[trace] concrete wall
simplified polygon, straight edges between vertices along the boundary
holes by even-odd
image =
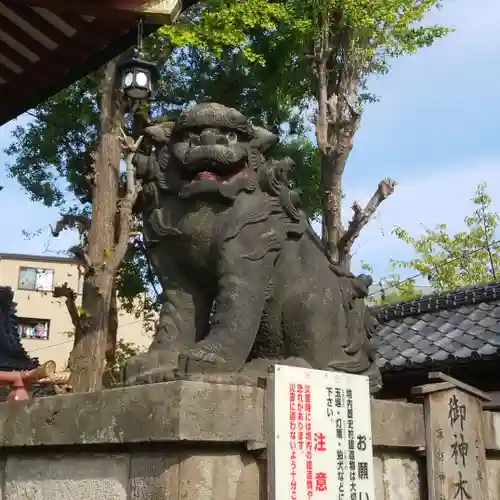
[[[241,378],[238,385],[225,385],[213,377],[210,382],[176,382],[106,391],[102,393],[68,395],[46,398],[27,403],[0,403],[0,500],[162,500],[266,500],[266,479],[264,407],[265,389]],[[422,405],[373,400],[372,413],[376,479],[376,500],[427,500],[425,472],[424,425]],[[484,430],[488,457],[490,500],[500,499],[500,413],[484,412]]]
[[[19,286],[19,273],[21,267],[45,269],[53,272],[53,287],[66,283],[75,291],[81,290],[81,282],[78,264],[73,260],[59,257],[31,256],[0,254],[0,285],[9,286],[14,290],[14,299],[17,304],[17,315],[22,318],[30,318],[50,321],[49,339],[23,339],[22,343],[27,351],[31,356],[38,357],[42,363],[49,360],[54,360],[59,368],[63,369],[66,365],[72,345],[72,341],[68,334],[74,330],[64,299],[53,299],[51,291],[26,290]],[[119,337],[129,342],[133,342],[141,347],[147,347],[151,340],[151,334],[145,331],[142,319],[120,310],[119,315]],[[76,300],[81,304],[81,294]]]

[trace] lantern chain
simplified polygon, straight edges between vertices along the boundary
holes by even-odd
[[[143,42],[143,21],[141,18],[138,22],[137,32],[137,36],[136,55],[138,57],[142,56]]]

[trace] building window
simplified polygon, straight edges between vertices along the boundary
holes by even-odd
[[[18,288],[22,290],[47,291],[53,291],[54,270],[50,269],[24,267],[20,267]]]
[[[18,332],[20,339],[32,339],[49,340],[49,332],[50,320],[45,319],[25,318],[17,318]]]

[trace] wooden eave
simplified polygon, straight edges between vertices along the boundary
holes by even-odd
[[[164,24],[170,23],[182,9],[194,3],[189,1],[182,4],[180,0],[0,0],[0,126],[39,104],[134,45],[137,39],[137,21],[144,18],[144,36],[150,34]]]

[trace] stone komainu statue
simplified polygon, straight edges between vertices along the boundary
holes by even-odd
[[[16,308],[14,301],[14,293],[10,287],[0,286],[0,371],[30,370],[40,365],[37,358],[30,358],[23,347],[20,341],[17,325]]]
[[[289,185],[286,174],[293,165],[292,160],[268,161],[264,155],[278,140],[277,136],[252,124],[237,110],[213,103],[197,105],[181,114],[176,121],[150,126],[144,131],[153,146],[150,155],[137,153],[134,159],[137,175],[144,183],[137,209],[143,217],[145,239],[151,263],[163,287],[165,297],[156,334],[148,352],[129,360],[124,371],[125,384],[152,383],[199,373],[264,373],[273,362],[370,375],[372,391],[380,387],[380,375],[374,363],[369,337],[373,319],[363,303],[371,278],[342,273],[326,258],[319,240],[299,207],[299,196]]]

